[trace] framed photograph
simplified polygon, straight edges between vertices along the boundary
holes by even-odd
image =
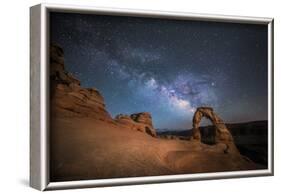
[[[64,5],[40,4],[30,8],[31,111],[30,152],[30,183],[31,187],[41,190],[168,182],[273,175],[273,18],[266,18],[135,10],[102,8]]]

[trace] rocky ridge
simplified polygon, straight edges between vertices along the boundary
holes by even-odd
[[[92,117],[104,121],[110,122],[116,125],[120,125],[122,127],[146,133],[154,137],[156,136],[156,131],[152,124],[152,119],[150,113],[145,112],[141,113],[136,113],[129,116],[121,114],[117,115],[115,119],[112,119],[110,115],[106,109],[104,100],[102,96],[99,91],[95,88],[84,88],[80,86],[80,81],[71,74],[65,70],[64,58],[64,54],[62,48],[55,44],[52,44],[50,50],[50,64],[51,66],[50,71],[52,114],[61,117]]]

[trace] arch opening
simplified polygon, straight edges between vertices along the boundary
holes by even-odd
[[[199,129],[201,136],[201,142],[205,144],[212,145],[216,144],[216,139],[215,141],[216,133],[215,126],[213,124],[210,120],[205,117],[204,116],[201,120],[200,124]]]

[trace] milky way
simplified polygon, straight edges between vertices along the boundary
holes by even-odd
[[[155,127],[159,129],[183,129],[190,128],[193,114],[198,106],[211,106],[228,122],[241,122],[245,121],[267,119],[267,25],[260,25],[238,24],[190,21],[182,21],[127,17],[120,17],[59,13],[51,13],[51,41],[55,42],[64,48],[66,69],[81,80],[82,86],[97,88],[104,96],[107,109],[113,117],[119,113],[128,114],[145,111],[151,113]]]

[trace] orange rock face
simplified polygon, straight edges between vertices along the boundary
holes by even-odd
[[[230,132],[227,128],[223,121],[213,110],[213,108],[209,107],[199,107],[194,114],[193,119],[193,132],[192,139],[200,141],[201,140],[201,136],[199,128],[199,124],[200,124],[202,118],[205,117],[210,120],[213,124],[215,129],[215,143],[218,144],[225,144],[226,146],[226,150],[227,152],[232,151],[236,152],[238,150],[235,145],[233,139],[233,138]]]
[[[115,119],[116,121],[117,122],[123,125],[124,125],[124,127],[130,128],[130,129],[139,131],[144,132],[154,137],[156,137],[156,131],[153,126],[152,121],[152,119],[150,113],[144,112],[142,113],[138,113],[130,115],[131,116],[121,114],[117,115]]]
[[[84,116],[94,117],[102,119],[111,120],[110,114],[106,111],[104,102],[103,98],[99,92],[94,88],[84,88],[80,86],[80,81],[73,76],[64,69],[63,50],[59,47],[54,44],[51,48],[51,57],[50,61],[52,66],[50,72],[51,80],[50,78],[51,92],[51,111],[53,115],[58,115],[58,113],[60,117],[86,117]]]
[[[51,87],[51,101],[52,105],[51,111],[54,116],[67,117],[91,117],[116,124],[120,124],[124,127],[139,131],[144,132],[152,136],[156,136],[156,132],[153,127],[152,120],[150,113],[145,112],[143,113],[138,113],[130,115],[131,116],[121,115],[117,116],[115,120],[112,119],[110,115],[107,111],[105,105],[104,100],[102,96],[97,89],[93,88],[84,88],[80,86],[80,81],[73,76],[65,70],[63,51],[60,47],[56,45],[51,45],[50,52],[51,56],[50,61],[51,69],[50,67]]]

